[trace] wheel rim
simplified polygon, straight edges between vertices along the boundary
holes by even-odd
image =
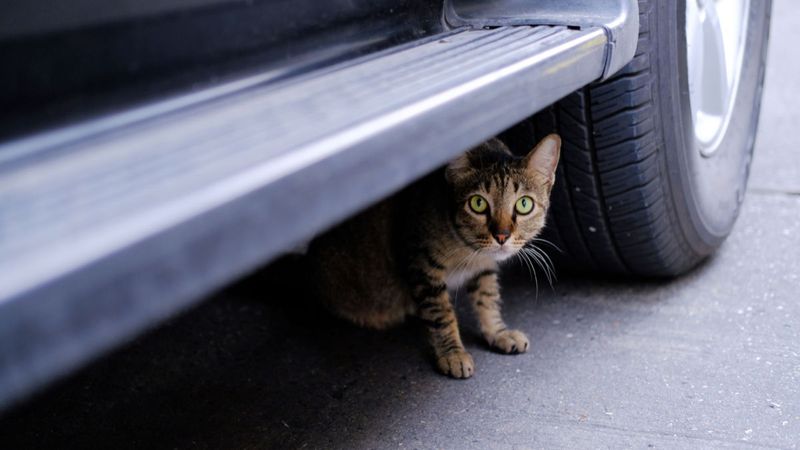
[[[686,0],[686,34],[689,92],[695,138],[700,153],[708,158],[716,152],[728,126],[732,112],[743,62],[750,0]]]

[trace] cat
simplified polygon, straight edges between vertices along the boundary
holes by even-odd
[[[507,328],[501,314],[498,275],[499,264],[517,254],[544,226],[561,145],[560,138],[554,134],[546,137],[524,157],[514,156],[500,140],[493,138],[454,159],[448,165],[312,241],[308,255],[318,297],[334,314],[366,327],[381,329],[400,323],[409,315],[416,315],[427,327],[439,371],[454,378],[470,378],[474,372],[474,361],[462,343],[449,291],[463,286],[469,296],[483,336],[493,348],[508,354],[527,352],[530,342],[523,332]]]

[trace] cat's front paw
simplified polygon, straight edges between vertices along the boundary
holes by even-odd
[[[504,330],[497,333],[489,340],[491,345],[495,348],[506,354],[523,353],[527,351],[529,346],[529,341],[527,337],[523,332],[516,330]]]
[[[463,350],[455,350],[439,357],[437,362],[439,370],[444,374],[456,378],[465,379],[471,377],[474,373],[474,361],[470,354]]]

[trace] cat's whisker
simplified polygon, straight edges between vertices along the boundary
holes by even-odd
[[[547,252],[533,244],[532,247],[535,251],[541,254],[547,260],[550,272],[555,280],[558,281],[555,271],[555,265],[550,257],[547,253]]]
[[[547,276],[549,280],[551,275],[549,271],[549,266],[547,265],[539,251],[534,247],[527,247],[526,250],[537,262],[540,268],[545,271],[546,276]]]
[[[534,258],[537,262],[540,267],[544,270],[551,288],[553,288],[553,280],[557,278],[553,266],[552,261],[549,256],[540,249],[534,246],[530,246],[525,248],[525,252]]]
[[[514,255],[514,258],[520,266],[521,267],[523,267],[523,263],[521,257],[519,253],[518,253]]]
[[[553,289],[553,282],[555,278],[555,275],[552,269],[549,264],[544,258],[541,254],[539,254],[539,258],[542,266],[545,271],[546,276],[547,275],[549,285],[550,285],[551,289]]]
[[[552,287],[552,281],[550,273],[548,269],[544,263],[540,255],[534,250],[530,248],[526,248],[525,251],[526,254],[531,257],[542,270],[547,278],[547,280]]]
[[[517,253],[525,261],[529,268],[529,271],[532,275],[535,283],[536,293],[536,298],[538,301],[538,277],[536,274],[535,267],[530,259],[530,255],[527,252],[521,251]]]
[[[529,241],[531,242],[541,242],[549,245],[553,247],[554,249],[563,254],[565,252],[557,246],[557,245],[546,239],[540,238],[534,238]]]
[[[533,272],[528,262],[524,258],[524,253],[522,252],[517,252],[515,255],[522,266],[523,265],[528,270],[530,279],[533,279]]]
[[[532,249],[527,249],[526,252],[535,262],[543,271],[549,283],[552,288],[552,279],[550,273],[545,266],[540,256],[536,252],[531,250]]]

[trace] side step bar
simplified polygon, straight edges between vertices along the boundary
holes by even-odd
[[[171,101],[0,146],[0,406],[7,405],[190,305],[202,297],[374,201],[398,189],[468,148],[605,74],[608,38],[602,27],[518,26],[453,32],[410,46],[270,85],[244,82],[195,102]]]

